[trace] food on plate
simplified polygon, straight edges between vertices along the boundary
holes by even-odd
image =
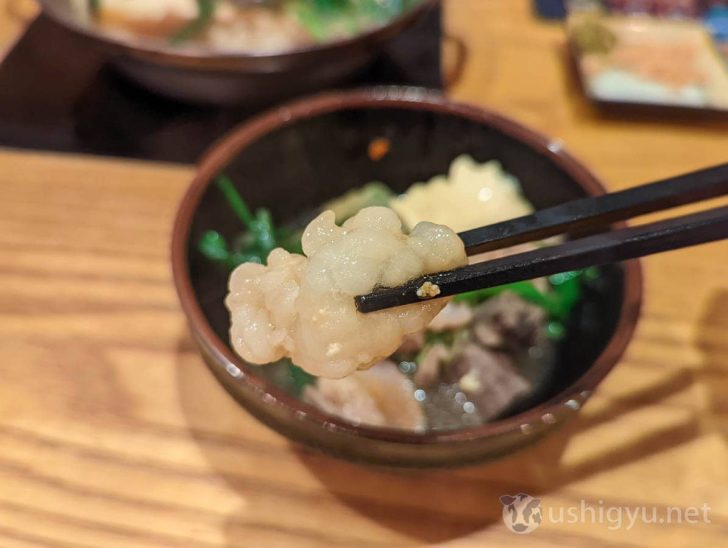
[[[263,378],[322,410],[355,424],[420,431],[457,429],[482,424],[528,404],[553,373],[560,341],[567,335],[573,308],[580,304],[584,284],[598,283],[600,273],[595,269],[562,273],[542,279],[514,283],[368,314],[357,313],[353,298],[378,286],[395,286],[424,273],[451,269],[465,264],[464,250],[456,232],[530,213],[533,208],[521,191],[519,182],[496,161],[481,163],[466,155],[454,159],[447,173],[413,185],[400,195],[382,182],[372,182],[322,204],[321,208],[303,217],[313,221],[276,225],[267,209],[250,210],[229,178],[222,176],[216,182],[244,227],[241,234],[225,236],[212,230],[203,234],[198,250],[231,273],[227,302],[231,315],[231,345],[247,362],[263,364],[257,371]],[[537,242],[479,255],[478,261],[533,249],[550,242]],[[419,288],[430,297],[438,287]]]
[[[728,72],[724,61],[718,53],[707,29],[699,23],[685,20],[663,20],[647,17],[631,17],[609,16],[596,12],[589,11],[574,13],[569,19],[569,36],[577,55],[577,59],[587,93],[596,99],[607,101],[647,103],[699,108],[728,109]]]
[[[467,263],[463,243],[450,228],[426,222],[419,222],[408,235],[403,233],[401,221],[393,211],[385,207],[369,207],[363,209],[339,226],[335,222],[335,213],[330,210],[323,212],[306,227],[301,239],[303,255],[289,253],[281,248],[274,249],[267,258],[267,264],[245,263],[237,267],[231,275],[226,303],[231,313],[231,341],[235,350],[245,359],[253,363],[265,364],[287,357],[310,374],[331,378],[340,378],[367,367],[393,353],[400,345],[406,335],[424,329],[447,302],[442,299],[366,314],[356,311],[354,296],[368,293],[376,287],[395,287],[424,274],[454,269]]]
[[[365,371],[358,371],[342,379],[319,378],[317,383],[309,385],[304,389],[303,399],[325,411],[344,418],[357,425],[362,423],[374,426],[387,426],[409,430],[420,431],[425,430],[426,422],[423,408],[414,397],[416,388],[412,380],[402,373],[395,363],[389,360],[383,360]]]
[[[392,199],[390,205],[398,214],[406,225],[413,226],[418,222],[425,219],[435,223],[445,224],[458,232],[532,213],[533,208],[523,196],[518,181],[503,170],[501,165],[495,161],[479,164],[470,156],[462,155],[453,161],[447,175],[439,175],[426,182],[413,184],[405,193]]]
[[[195,46],[219,52],[262,53],[277,53],[350,37],[386,24],[420,4],[423,0],[73,0],[75,11],[79,19],[118,36],[162,41],[175,46]]]

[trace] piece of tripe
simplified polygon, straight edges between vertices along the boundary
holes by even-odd
[[[226,303],[231,315],[231,341],[234,349],[250,363],[265,364],[287,357],[313,375],[332,378],[341,378],[359,369],[364,369],[393,353],[407,335],[424,329],[448,301],[441,299],[365,314],[356,311],[354,296],[368,293],[376,287],[397,286],[424,274],[453,269],[467,264],[463,243],[450,228],[426,222],[419,223],[409,235],[404,234],[398,215],[386,207],[370,207],[362,210],[339,227],[335,223],[333,211],[323,212],[307,226],[302,238],[303,255],[293,254],[279,248],[270,253],[267,266],[251,263],[241,264],[231,275]]]

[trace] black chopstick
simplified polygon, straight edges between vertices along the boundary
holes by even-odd
[[[437,297],[444,297],[488,287],[492,287],[578,269],[631,259],[670,250],[728,238],[728,206],[637,227],[627,228],[570,241],[558,246],[540,248],[536,250],[478,263],[454,270],[425,276],[399,287],[378,289],[370,294],[356,297],[356,304],[359,312],[370,312],[386,308],[423,301],[416,293],[423,283],[430,282],[437,285],[440,291]]]
[[[656,182],[592,198],[583,198],[538,211],[533,214],[463,232],[459,234],[465,245],[467,254],[472,255],[531,241],[542,240],[555,235],[576,231],[585,228],[607,227],[611,223],[632,218],[636,216],[700,201],[728,193],[728,163],[692,172]]]
[[[728,238],[728,206],[702,212],[636,227],[622,229],[573,240],[557,246],[543,248],[471,265],[451,271],[427,275],[396,288],[382,288],[355,298],[357,309],[362,313],[423,301],[416,291],[426,282],[436,284],[442,297],[588,267],[626,260],[661,252]],[[642,214],[728,194],[728,164],[719,166],[620,192],[571,202],[510,221],[461,233],[469,254],[505,247],[550,236],[578,228],[592,227]],[[495,238],[497,243],[491,243],[488,237]]]

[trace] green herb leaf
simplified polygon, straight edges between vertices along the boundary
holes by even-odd
[[[225,261],[229,258],[230,254],[226,240],[221,234],[213,230],[208,230],[202,236],[198,244],[198,249],[209,259],[215,261]]]
[[[275,232],[275,228],[273,224],[272,217],[269,210],[262,208],[257,210],[253,226],[253,234],[255,235],[256,243],[261,253],[267,256],[274,249],[278,246]]]
[[[247,262],[253,262],[265,264],[268,254],[275,248],[280,246],[292,253],[302,253],[301,239],[302,231],[286,228],[276,229],[270,211],[265,208],[258,208],[254,215],[228,176],[222,175],[215,180],[216,186],[220,189],[231,208],[242,222],[247,231],[233,240],[233,245],[229,246],[223,237],[215,231],[206,232],[198,245],[201,252],[210,259],[227,264],[229,268],[233,269],[240,264]]]
[[[548,322],[546,331],[548,338],[555,341],[560,340],[564,338],[566,334],[566,328],[562,322],[554,320]]]
[[[582,277],[585,271],[581,270],[556,274],[549,277],[549,281],[553,288],[552,301],[556,309],[555,317],[562,320],[567,318],[573,307],[580,299],[582,295]]]
[[[403,12],[405,8],[403,0],[359,0],[357,4],[359,11],[373,20],[382,23],[386,22],[394,18]]]
[[[559,315],[560,310],[556,304],[550,299],[548,294],[544,293],[537,289],[531,281],[522,281],[496,287],[486,288],[463,294],[454,296],[455,302],[461,302],[475,305],[495,296],[507,291],[513,292],[525,300],[544,308],[551,315]]]
[[[455,296],[453,301],[476,305],[505,291],[509,291],[515,293],[526,301],[545,309],[552,319],[560,321],[567,319],[575,304],[582,298],[582,279],[586,275],[590,280],[598,276],[598,269],[588,269],[557,274],[549,277],[549,281],[552,288],[552,292],[542,292],[530,281],[523,281],[496,287],[487,288]]]
[[[211,22],[214,16],[216,5],[216,0],[197,0],[197,14],[196,18],[186,25],[175,34],[169,38],[170,44],[177,45],[187,41],[201,34],[208,26]]]
[[[243,223],[249,230],[253,230],[255,220],[248,207],[238,192],[230,178],[225,175],[221,175],[216,179],[215,183],[222,192],[233,210]]]
[[[292,389],[295,396],[300,396],[306,386],[315,384],[316,380],[316,377],[308,373],[301,368],[289,361],[289,372],[292,383]]]

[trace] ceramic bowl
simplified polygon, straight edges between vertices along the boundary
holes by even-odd
[[[371,180],[384,181],[396,191],[403,191],[411,184],[446,172],[452,159],[466,152],[481,162],[496,159],[521,181],[525,195],[538,209],[576,198],[603,193],[605,188],[589,170],[566,152],[560,141],[548,138],[498,114],[482,108],[454,103],[433,92],[408,88],[383,88],[321,95],[291,103],[246,122],[215,144],[200,162],[199,169],[180,206],[174,228],[172,256],[175,283],[191,329],[205,361],[224,387],[252,414],[290,439],[342,457],[374,463],[403,466],[453,466],[510,453],[545,434],[576,414],[623,353],[635,329],[641,301],[641,271],[638,261],[604,267],[598,286],[590,288],[572,316],[567,337],[559,343],[557,367],[548,382],[530,401],[492,423],[451,431],[409,432],[351,424],[300,401],[260,377],[260,367],[247,364],[228,345],[229,318],[223,302],[228,275],[197,252],[196,244],[204,230],[213,229],[230,238],[240,231],[239,222],[211,181],[223,171],[231,177],[250,207],[266,206],[281,223]],[[384,136],[391,144],[390,152],[376,162],[366,153],[370,142]]]
[[[435,4],[437,0],[425,0],[422,4],[385,25],[349,38],[280,53],[268,54],[217,53],[199,49],[177,48],[161,45],[157,42],[117,36],[78,21],[73,12],[71,0],[39,0],[44,12],[57,22],[88,39],[90,46],[100,48],[109,54],[117,68],[134,81],[159,94],[181,101],[217,105],[242,105],[271,104],[281,99],[324,88],[341,81],[366,66],[393,38],[412,25]]]

